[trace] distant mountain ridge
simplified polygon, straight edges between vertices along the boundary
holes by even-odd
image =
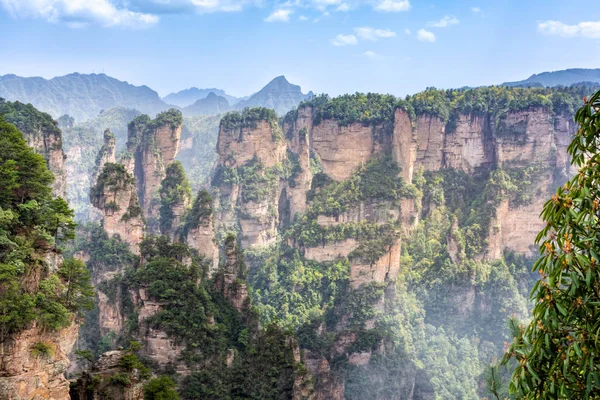
[[[280,116],[297,107],[302,101],[310,99],[315,95],[311,92],[303,94],[299,85],[290,84],[284,76],[280,76],[275,78],[262,89],[258,92],[251,96],[247,100],[243,100],[235,104],[235,108],[240,110],[247,107],[264,107],[274,109]]]
[[[0,97],[10,101],[19,101],[26,104],[30,103],[38,109],[49,114],[55,119],[67,113],[78,122],[88,121],[97,117],[102,111],[119,107],[138,110],[139,112],[153,116],[170,108],[179,108],[187,115],[214,115],[233,109],[242,109],[246,107],[264,107],[274,109],[280,116],[298,106],[302,101],[313,97],[312,91],[307,94],[302,93],[300,86],[289,83],[283,75],[274,79],[258,92],[245,98],[239,98],[228,95],[221,89],[204,89],[192,88],[168,95],[161,99],[157,92],[146,86],[136,86],[104,74],[89,74],[73,73],[68,75],[47,79],[40,77],[23,77],[12,74],[0,76]],[[207,99],[211,92],[215,95]]]
[[[87,74],[73,73],[67,75],[48,79],[37,77],[21,77],[13,74],[0,76],[0,97],[10,101],[18,101],[32,104],[38,109],[48,113],[55,118],[68,113],[78,121],[88,120],[97,117],[102,110],[118,107],[133,109],[152,115],[171,107],[161,99],[157,92],[146,86],[136,86],[103,74]]]
[[[229,95],[223,90],[214,88],[206,89],[199,89],[195,87],[190,87],[192,88],[182,90],[178,92],[169,94],[161,99],[167,103],[175,105],[179,107],[184,108],[192,105],[197,101],[206,98],[211,93],[224,98],[227,100],[228,104],[232,105],[243,99]]]
[[[229,103],[225,97],[219,96],[213,92],[210,92],[206,97],[198,100],[193,104],[187,107],[183,108],[183,113],[187,116],[210,115],[214,115],[226,112],[231,109]]]
[[[546,72],[535,74],[524,80],[512,82],[506,82],[501,85],[505,86],[545,86],[550,87],[562,85],[563,86],[569,86],[577,83],[588,82],[600,83],[600,69],[590,69],[577,68],[573,69],[569,69],[556,71]]]

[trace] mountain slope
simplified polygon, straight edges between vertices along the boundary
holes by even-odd
[[[222,113],[230,110],[230,105],[226,98],[211,92],[204,98],[198,100],[193,104],[183,109],[183,113],[187,116],[208,115],[213,115]]]
[[[78,122],[94,118],[103,110],[116,107],[122,107],[139,110],[144,113],[155,114],[170,107],[160,99],[158,93],[146,86],[135,86],[108,76],[104,74],[84,74],[75,73],[53,78],[48,80],[40,77],[21,77],[14,75],[8,75],[0,76],[0,96],[10,101],[19,101],[25,103],[30,103],[40,110],[48,113],[55,118],[65,114],[72,115]]]
[[[176,93],[172,93],[164,97],[162,100],[169,104],[172,104],[184,108],[193,105],[197,101],[206,98],[211,92],[226,99],[229,104],[235,104],[242,99],[226,94],[224,90],[214,88],[204,89],[199,89],[195,87],[187,89],[183,90]]]
[[[275,78],[262,89],[258,92],[246,100],[241,101],[235,105],[235,108],[240,110],[249,107],[263,107],[273,109],[280,115],[284,114],[297,106],[303,101],[313,97],[312,91],[307,94],[303,94],[300,86],[289,83],[284,75]]]
[[[559,71],[545,72],[539,74],[535,74],[525,80],[513,82],[506,82],[501,85],[505,86],[546,86],[551,87],[560,85],[567,86],[583,82],[591,82],[600,83],[600,69],[586,69],[579,68],[575,69],[568,69]]]

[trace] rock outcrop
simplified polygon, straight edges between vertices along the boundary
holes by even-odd
[[[245,270],[244,262],[237,244],[237,240],[234,235],[230,235],[225,239],[224,250],[224,262],[217,272],[215,282],[215,287],[218,292],[222,293],[225,298],[227,298],[238,312],[243,312],[247,310],[249,306],[248,291],[245,281],[243,280],[244,268]]]
[[[93,182],[96,182],[98,176],[103,170],[105,164],[110,163],[116,163],[116,139],[114,135],[109,129],[105,129],[103,137],[103,144],[96,159],[95,172],[93,176]]]
[[[139,244],[142,239],[145,226],[140,205],[138,201],[135,180],[125,169],[122,165],[109,163],[104,165],[104,167],[95,185],[91,190],[90,195],[91,201],[94,206],[102,211],[103,215],[102,226],[110,236],[118,235],[124,241],[129,244],[131,251],[139,254]]]
[[[13,124],[21,131],[29,146],[45,158],[48,168],[55,176],[55,180],[52,185],[53,189],[53,195],[56,197],[60,196],[64,198],[66,193],[66,171],[65,162],[66,158],[62,144],[62,135],[57,123],[49,114],[39,111],[30,104],[24,104],[18,101],[13,103],[7,102],[0,98],[0,115],[4,117],[7,121]]]
[[[216,272],[219,264],[219,250],[216,244],[213,217],[213,200],[209,193],[205,190],[200,190],[188,215],[183,230],[183,239],[191,248],[196,249],[201,256],[211,261],[211,267],[209,271],[209,276]]]
[[[158,221],[159,215],[160,199],[158,191],[162,181],[166,176],[166,169],[174,161],[179,149],[179,144],[181,135],[183,119],[180,111],[173,109],[159,114],[153,121],[146,115],[140,116],[131,121],[128,127],[128,141],[127,145],[128,153],[121,162],[129,172],[133,174],[136,179],[139,201],[144,213],[150,231],[156,233],[160,231]]]
[[[73,323],[70,327],[51,332],[34,326],[6,339],[0,343],[0,398],[8,400],[18,400],[25,399],[40,400],[44,399],[55,400],[69,400],[69,382],[64,375],[69,365],[68,357],[77,338],[78,325]]]
[[[252,109],[242,114],[232,113],[224,117],[221,124],[217,146],[218,158],[213,185],[219,192],[215,209],[220,210],[216,219],[222,227],[240,226],[242,247],[247,248],[265,246],[274,243],[277,237],[277,227],[279,223],[279,205],[281,192],[282,164],[286,156],[286,145],[275,115],[272,111],[264,109]]]
[[[179,161],[173,161],[167,168],[165,173],[166,177],[162,180],[159,192],[160,199],[159,218],[159,225],[160,231],[163,235],[167,235],[174,239],[183,221],[182,219],[189,209],[191,205],[191,189],[182,165]]]
[[[121,361],[123,357],[127,355],[127,352],[122,350],[114,350],[105,353],[96,361],[88,371],[84,372],[71,388],[71,400],[90,400],[103,399],[126,400],[144,400],[143,385],[143,380],[138,370],[126,371],[122,366]]]

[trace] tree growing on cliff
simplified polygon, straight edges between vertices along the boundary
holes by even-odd
[[[64,259],[63,265],[59,269],[58,274],[65,283],[65,290],[63,296],[63,302],[69,311],[77,312],[81,312],[85,310],[89,310],[93,308],[93,299],[94,291],[91,282],[90,274],[85,264],[80,260],[73,258]]]
[[[511,392],[520,398],[529,399],[549,398],[558,399],[579,399],[600,398],[600,323],[600,168],[600,92],[596,92],[577,112],[575,118],[580,127],[568,149],[572,162],[579,170],[578,174],[561,188],[545,205],[541,215],[546,225],[537,238],[540,248],[541,256],[533,267],[541,276],[531,292],[534,303],[533,317],[529,325],[515,328],[515,337],[503,360],[504,365],[515,359],[516,365],[510,386]]]
[[[187,208],[191,200],[192,195],[189,183],[182,165],[179,161],[175,161],[166,168],[166,176],[162,182],[160,190],[161,204],[159,209],[160,221],[160,229],[163,234],[169,234],[173,228],[173,224],[175,216],[174,211],[174,207],[180,206]]]
[[[27,328],[35,320],[41,328],[57,329],[68,326],[71,322],[72,312],[77,312],[81,303],[78,301],[89,297],[89,293],[80,298],[75,305],[64,299],[65,287],[69,285],[55,272],[47,261],[49,254],[57,251],[56,244],[73,237],[74,224],[72,211],[64,200],[52,198],[51,184],[54,178],[42,156],[36,154],[32,148],[28,147],[21,132],[14,126],[8,123],[0,115],[0,343],[9,335]]]

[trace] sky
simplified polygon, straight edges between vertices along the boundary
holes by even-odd
[[[254,93],[276,76],[285,75],[290,82],[301,85],[304,91],[334,95],[357,92],[379,92],[403,96],[431,87],[446,88],[487,85],[524,79],[534,73],[571,68],[600,68],[600,7],[585,7],[573,0],[284,0],[0,0],[0,73],[50,78],[74,72],[106,74],[136,85],[147,85],[163,95],[191,87],[220,88],[233,95],[241,96]]]

